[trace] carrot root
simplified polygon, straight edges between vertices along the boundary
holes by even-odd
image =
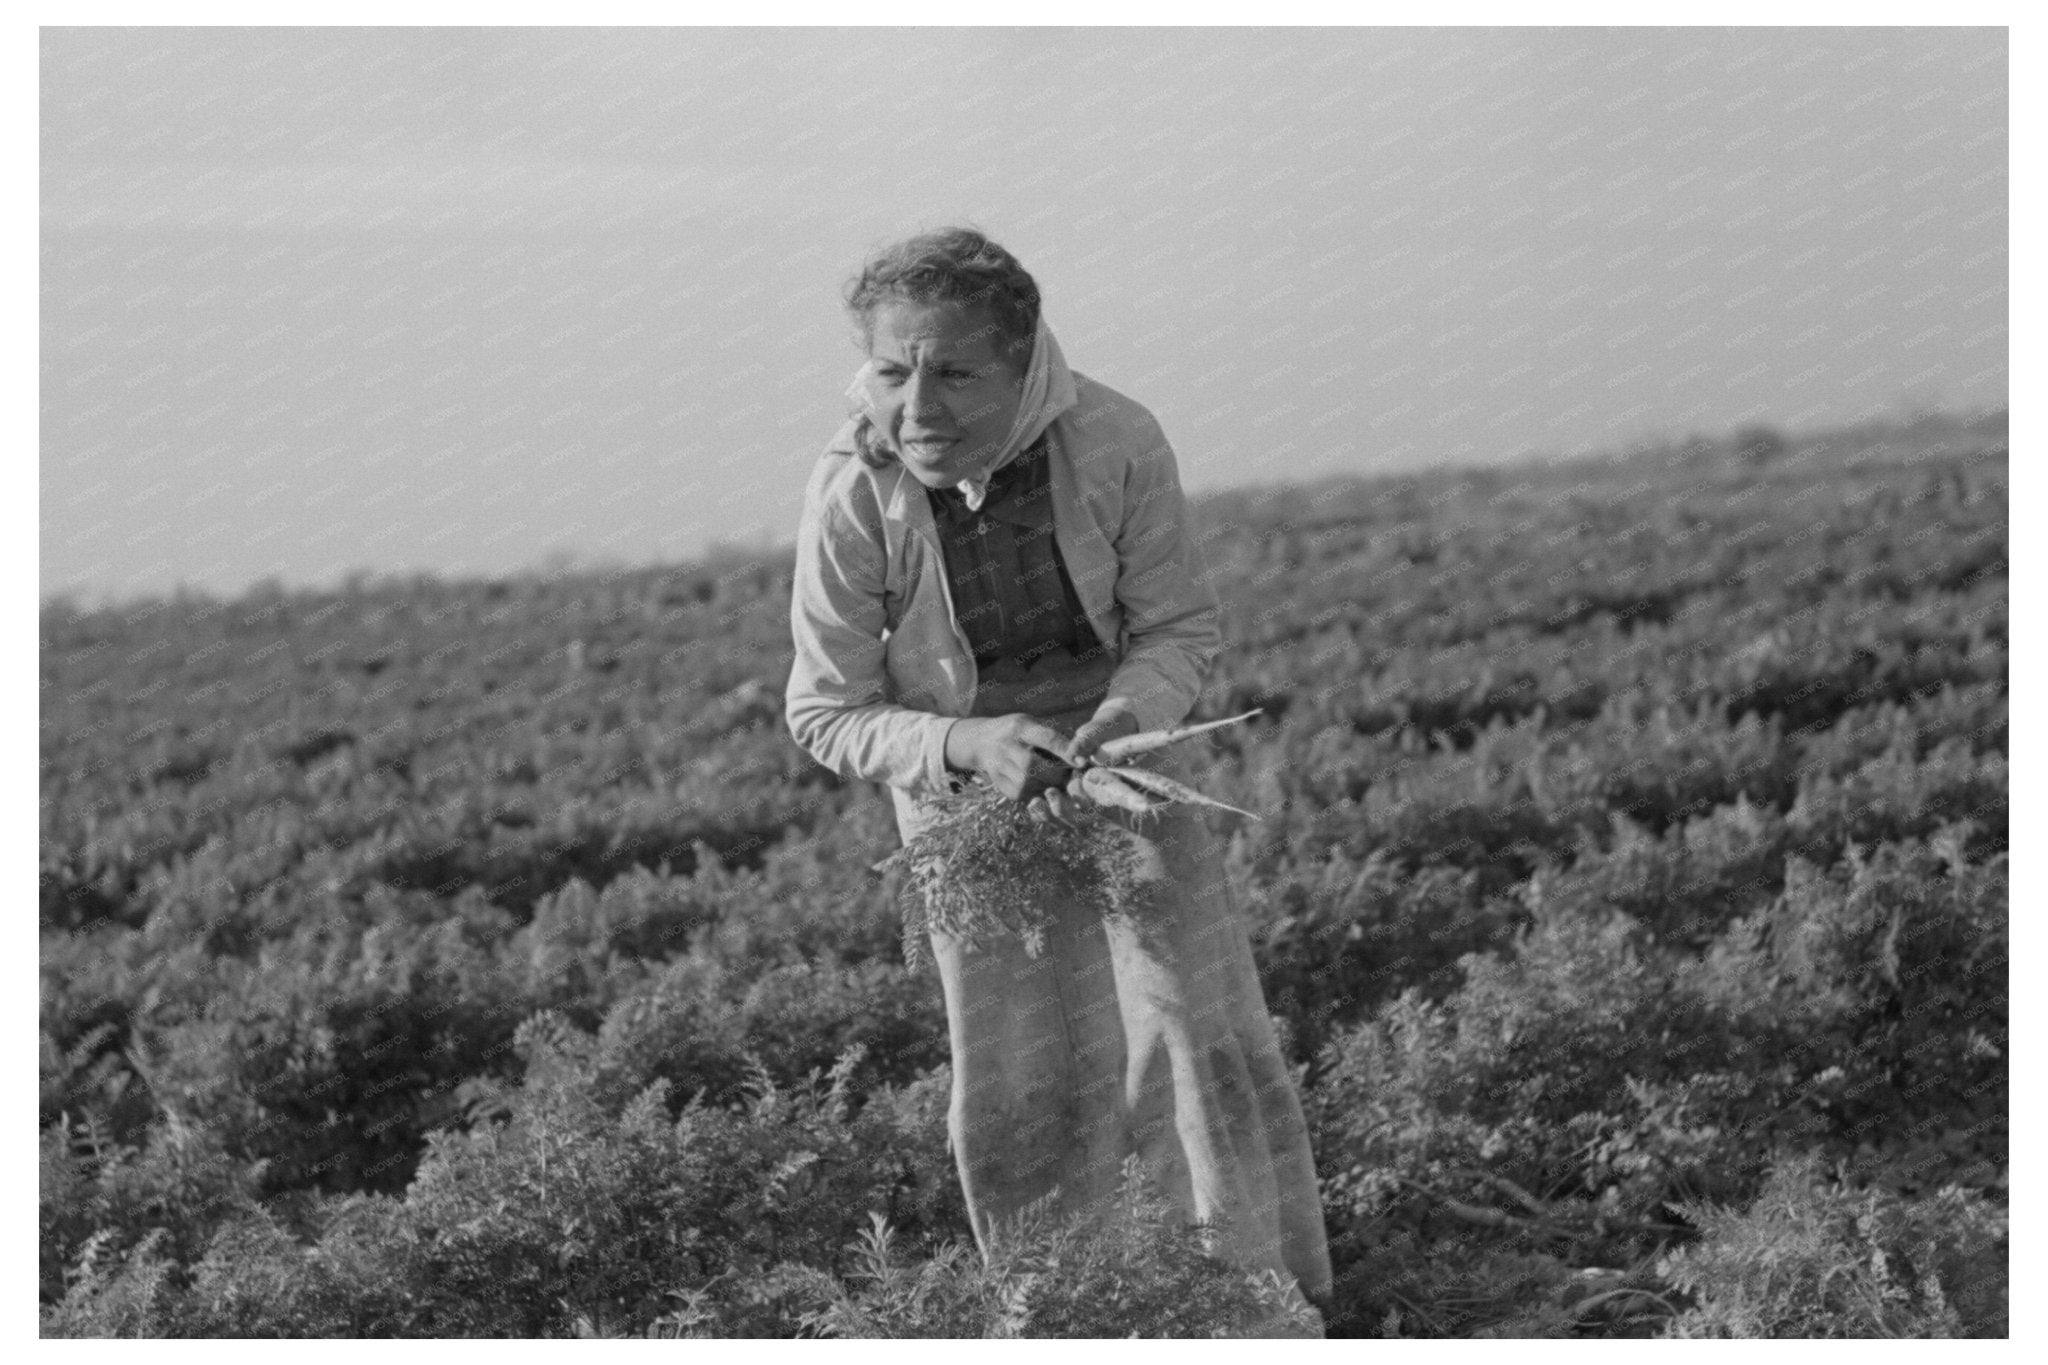
[[[1114,768],[1108,770],[1129,784],[1164,801],[1190,803],[1228,811],[1254,819],[1260,818],[1254,813],[1217,801],[1174,779],[1141,768]]]
[[[1214,721],[1119,737],[1105,742],[1095,752],[1095,760],[1100,763],[1114,765],[1134,756],[1153,752],[1190,737],[1224,726],[1239,723],[1261,713],[1261,707],[1237,716]]]
[[[1169,803],[1170,799],[1152,794],[1129,781],[1124,773],[1105,767],[1089,767],[1081,772],[1082,793],[1098,805],[1118,808],[1140,814],[1155,813]]]

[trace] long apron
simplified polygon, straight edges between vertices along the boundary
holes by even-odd
[[[1147,1173],[1189,1219],[1219,1224],[1213,1249],[1238,1266],[1281,1271],[1312,1296],[1329,1292],[1331,1274],[1310,1146],[1301,1108],[1257,980],[1246,925],[1233,906],[1218,846],[1195,809],[1178,805],[1159,815],[1103,812],[1157,847],[1168,877],[1152,889],[1158,900],[1124,923],[1072,904],[1058,904],[1040,957],[1011,937],[974,946],[937,931],[930,936],[948,1010],[953,1076],[949,1131],[974,1230],[984,1252],[997,1225],[1048,1194],[1061,1215],[1104,1216],[1114,1205],[1126,1156],[1136,1154]],[[1085,664],[1058,655],[1027,680],[982,682],[971,710],[979,718],[1025,711],[1069,733],[1092,714],[1116,662],[1106,650]],[[899,803],[899,831],[907,843],[930,818],[918,803]],[[1167,749],[1148,766],[1186,780],[1185,764]]]

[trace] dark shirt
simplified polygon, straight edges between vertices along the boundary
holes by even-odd
[[[1043,437],[992,476],[982,508],[969,511],[964,495],[954,488],[926,490],[941,542],[957,622],[968,638],[978,669],[989,678],[1035,674],[1066,659],[1086,659],[1100,652],[1101,645],[1076,594],[1054,538],[1048,445]]]

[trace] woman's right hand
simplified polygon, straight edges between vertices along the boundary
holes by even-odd
[[[1063,787],[1071,770],[1051,756],[1065,750],[1069,737],[1030,715],[1018,713],[998,717],[958,719],[948,731],[945,744],[945,760],[951,768],[983,774],[1005,798],[1024,802],[1044,791]]]

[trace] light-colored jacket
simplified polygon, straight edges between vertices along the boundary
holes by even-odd
[[[924,488],[899,463],[872,469],[855,454],[850,420],[822,455],[809,482],[798,535],[791,615],[795,655],[785,697],[787,723],[798,745],[844,777],[878,781],[897,789],[899,818],[907,795],[937,795],[949,787],[944,755],[947,731],[973,708],[978,674],[969,643],[956,625],[942,551]],[[1128,707],[1143,730],[1172,726],[1188,714],[1221,643],[1219,605],[1198,545],[1193,541],[1173,450],[1149,410],[1076,372],[1078,403],[1047,427],[1055,541],[1097,638],[1115,644],[1118,662],[1097,717]]]

